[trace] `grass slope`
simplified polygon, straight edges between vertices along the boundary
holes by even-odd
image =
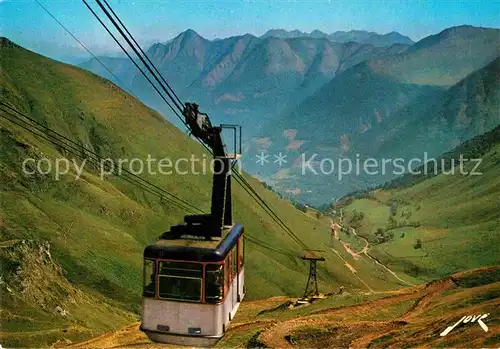
[[[2,283],[2,344],[10,346],[42,346],[63,338],[73,340],[129,322],[139,310],[143,248],[172,225],[179,222],[186,213],[114,176],[101,180],[95,168],[88,164],[79,180],[73,170],[56,181],[52,175],[27,175],[22,172],[22,162],[26,157],[55,159],[64,156],[71,158],[65,151],[5,120],[0,118],[0,240],[7,244],[0,250]],[[0,99],[33,118],[105,157],[146,159],[148,154],[158,159],[167,157],[173,160],[203,154],[203,149],[159,115],[108,81],[75,67],[56,62],[28,51],[5,39],[0,39]],[[259,239],[274,251],[248,243],[246,278],[248,300],[280,295],[300,296],[305,283],[309,266],[305,262],[289,254],[300,255],[301,250],[259,207],[239,186],[234,187],[234,218],[244,224],[248,235]],[[386,271],[375,264],[367,262],[357,265],[358,276],[340,262],[340,257],[353,258],[343,251],[338,254],[331,250],[330,226],[296,210],[288,201],[279,199],[253,178],[247,178],[262,196],[310,247],[324,249],[327,260],[319,269],[320,286],[323,291],[330,291],[342,285],[349,289],[366,289],[366,283],[375,290],[388,289],[399,286]],[[211,177],[201,175],[145,175],[141,176],[206,211],[209,209]],[[49,284],[39,282],[47,272],[42,259],[23,258],[38,252],[46,243],[51,256],[52,273],[55,284],[71,286],[77,297],[56,290]],[[32,279],[27,272],[18,276],[17,271],[36,267],[41,277]],[[43,307],[35,295],[49,299]],[[28,251],[20,252],[24,240],[30,247]],[[62,315],[58,306],[70,314]],[[28,284],[38,285],[33,290]],[[41,329],[40,323],[48,324]]]
[[[498,209],[500,186],[500,138],[497,137],[500,127],[482,136],[478,136],[439,158],[447,161],[446,173],[451,173],[450,159],[458,159],[460,154],[469,159],[483,159],[477,170],[483,174],[475,176],[459,174],[458,162],[455,168],[455,174],[441,174],[429,176],[406,176],[391,183],[381,189],[358,194],[356,198],[349,198],[341,204],[345,213],[347,222],[352,222],[354,211],[364,213],[364,218],[354,224],[360,233],[373,243],[377,243],[376,231],[380,229],[387,230],[384,234],[393,234],[393,238],[385,242],[377,244],[371,249],[370,254],[397,271],[401,271],[424,280],[441,277],[462,270],[500,264],[497,247],[500,242],[500,218]],[[470,173],[475,164],[470,161],[465,163],[463,170]],[[418,240],[421,240],[421,248],[415,248]],[[438,165],[439,173],[443,169]]]

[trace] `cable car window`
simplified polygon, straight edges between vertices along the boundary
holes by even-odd
[[[225,268],[224,266],[225,272],[225,282],[226,290],[229,290],[230,284],[230,265],[229,263],[230,259],[230,255],[228,255],[225,260]]]
[[[239,265],[240,269],[243,268],[244,262],[244,240],[243,236],[241,236],[238,243],[238,250],[239,254],[238,257]]]
[[[206,278],[205,283],[205,299],[207,303],[217,303],[223,300],[224,292],[224,271],[223,264],[206,264],[205,274]]]
[[[236,276],[237,278],[237,254],[236,245],[231,252],[231,256],[232,272],[232,276],[233,280]]]
[[[156,280],[155,265],[155,261],[146,259],[144,260],[143,277],[143,297],[154,297],[156,292]]]
[[[174,262],[160,262],[159,269],[159,297],[168,299],[192,301],[201,301],[202,289],[203,265],[196,263]]]

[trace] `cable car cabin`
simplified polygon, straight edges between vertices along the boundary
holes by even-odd
[[[223,230],[223,238],[218,240],[208,240],[192,236],[173,239],[162,239],[144,250],[144,281],[141,330],[145,332],[152,341],[182,345],[199,346],[212,346],[222,337],[245,294],[244,281],[244,244],[243,227],[238,224]]]
[[[152,341],[179,345],[212,346],[223,336],[231,320],[234,316],[244,296],[244,244],[243,227],[232,222],[231,182],[231,169],[237,159],[227,155],[221,136],[222,128],[234,130],[234,148],[236,154],[236,126],[230,125],[212,126],[206,114],[200,113],[196,104],[186,103],[183,114],[193,134],[211,148],[215,159],[212,190],[211,213],[185,216],[183,224],[172,226],[169,232],[164,233],[156,243],[147,247],[144,252],[144,284],[142,305],[141,328]],[[240,130],[240,150],[241,154],[241,128]]]

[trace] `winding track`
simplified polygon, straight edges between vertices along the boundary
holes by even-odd
[[[395,278],[402,283],[412,287],[416,285],[406,281],[398,276],[395,272],[385,265],[381,263],[375,258],[369,254],[370,244],[367,239],[357,234],[356,230],[354,228],[350,227],[352,234],[358,238],[364,241],[365,245],[360,252],[355,252],[356,255],[363,254],[390,273]],[[342,243],[347,252],[354,256],[351,249],[347,243],[341,241],[340,236],[336,230],[335,223],[330,219],[331,225],[331,229],[335,238]],[[338,223],[336,224],[342,228],[342,226]],[[334,250],[338,254],[338,253]]]
[[[417,286],[400,290],[400,294],[390,297],[367,302],[356,305],[331,309],[324,309],[303,317],[273,324],[262,332],[259,338],[268,348],[297,348],[285,338],[298,329],[312,327],[321,328],[336,327],[346,334],[345,338],[351,336],[348,346],[352,348],[366,348],[373,340],[397,329],[412,321],[418,321],[420,316],[427,311],[431,301],[438,298],[446,291],[457,286],[451,279],[447,279],[424,286]],[[406,310],[403,314],[393,319],[380,321],[344,320],[344,316],[350,316],[356,314],[355,318],[363,318],[364,314],[369,313],[375,309],[384,309],[406,301],[415,301],[415,305]],[[335,334],[339,337],[343,335]]]
[[[398,341],[398,347],[416,347],[420,342],[432,347],[454,345],[460,343],[459,347],[484,347],[486,343],[493,345],[498,344],[500,336],[499,315],[495,309],[500,309],[500,298],[483,299],[480,303],[467,303],[464,308],[463,299],[476,300],[478,294],[488,295],[499,291],[500,281],[494,281],[473,287],[463,287],[456,281],[463,277],[467,280],[480,278],[484,273],[499,270],[498,266],[474,270],[475,275],[469,272],[455,274],[448,278],[431,282],[426,285],[421,285],[388,292],[386,297],[354,305],[320,309],[305,315],[298,313],[296,317],[287,320],[275,315],[258,319],[253,315],[269,309],[275,309],[275,305],[292,299],[280,297],[244,302],[248,317],[231,325],[226,335],[229,342],[221,342],[221,347],[230,346],[245,346],[249,339],[248,334],[257,333],[256,343],[272,348],[298,348],[293,338],[302,330],[299,339],[307,341],[316,340],[324,347],[365,348],[382,339],[393,345]],[[111,332],[85,342],[71,344],[68,348],[142,348],[146,349],[173,348],[163,344],[151,343],[139,329],[139,324],[135,323],[115,332]],[[442,330],[465,315],[484,313],[491,312],[491,318],[488,322],[489,333],[473,323],[454,332],[445,338],[439,336]],[[64,347],[69,343],[61,342],[53,348]],[[328,333],[327,337],[323,336],[315,337],[315,333]],[[234,335],[239,340],[230,342]],[[438,309],[447,309],[444,313]],[[307,333],[313,336],[308,338]]]

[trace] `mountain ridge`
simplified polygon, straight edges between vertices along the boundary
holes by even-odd
[[[185,31],[166,44],[155,44],[148,49],[147,54],[168,80],[174,89],[187,100],[195,100],[219,122],[226,122],[230,118],[238,117],[240,125],[248,129],[247,135],[251,135],[259,126],[260,120],[277,114],[299,102],[332,78],[336,74],[366,59],[404,51],[409,46],[401,45],[393,45],[389,47],[379,47],[351,42],[342,44],[332,42],[325,38],[294,38],[285,40],[272,37],[262,39],[249,35],[231,37],[215,41],[206,40],[193,31]],[[150,106],[161,108],[163,103],[147,86],[147,81],[133,69],[127,60],[112,59],[108,61],[113,72],[117,74],[124,83],[124,87],[132,91]],[[91,59],[80,66],[106,78],[113,79],[109,74]],[[167,109],[158,109],[168,115]]]
[[[386,47],[380,47],[352,42],[335,43],[314,32],[319,38],[301,37],[282,39],[270,36],[263,39],[248,35],[232,37],[214,42],[206,41],[193,32],[177,37],[178,42],[189,39],[189,49],[181,50],[181,55],[168,55],[180,47],[180,43],[171,43],[159,52],[150,54],[172,86],[187,101],[195,101],[219,123],[237,123],[243,126],[245,148],[252,154],[267,151],[287,149],[287,138],[282,135],[290,130],[296,130],[294,145],[301,144],[300,150],[312,152],[319,148],[330,157],[350,154],[341,149],[368,149],[371,154],[392,139],[404,138],[402,134],[411,135],[403,129],[424,114],[422,110],[448,89],[473,72],[485,66],[500,56],[499,29],[465,26],[456,26],[427,37],[412,45],[396,44]],[[133,70],[118,66],[114,70],[124,72],[124,79],[133,82],[133,91],[150,106],[160,105],[161,101],[150,92],[144,79],[136,74],[132,80],[126,74]],[[273,175],[282,176],[288,169],[264,169],[245,157],[249,171],[269,183],[274,182]],[[298,192],[292,175],[286,183],[286,190]],[[259,141],[269,138],[275,145],[264,149],[260,148]],[[436,138],[427,143],[430,147],[445,151]],[[346,188],[344,194],[362,183],[356,182]],[[300,184],[302,192],[313,190]],[[399,149],[400,145],[393,147],[386,145],[387,149]],[[93,71],[106,77],[106,73]]]
[[[301,152],[318,153],[328,158],[351,157],[359,152],[360,156],[394,158],[414,156],[416,152],[409,152],[410,147],[416,150],[428,149],[429,155],[437,155],[450,149],[453,145],[490,129],[499,121],[495,116],[495,82],[498,78],[498,64],[494,63],[500,55],[499,29],[466,27],[449,28],[431,37],[426,38],[398,54],[366,60],[338,74],[299,104],[296,108],[282,115],[262,129],[257,139],[269,139],[276,144],[267,147],[266,151],[275,152],[285,148],[287,141],[283,134],[287,129],[296,130],[296,139],[302,141]],[[315,183],[314,189],[301,182],[297,184],[301,177],[288,173],[288,179],[279,178],[287,168],[274,173],[266,172],[261,175],[264,181],[288,188],[302,187],[302,191],[313,190],[312,194],[302,197],[306,201],[323,194],[325,199],[340,196],[360,185],[376,185],[366,179],[357,178],[354,183],[340,183],[336,188],[346,187],[346,191],[328,193],[323,190],[327,182]],[[445,119],[463,123],[454,132],[448,131],[449,123]],[[488,81],[488,94],[481,92],[483,81]],[[321,179],[306,178],[310,184]],[[258,152],[262,150],[256,142],[254,151]],[[446,107],[439,98],[450,101]],[[381,184],[390,178],[379,178]],[[484,117],[484,128],[479,126]],[[478,126],[467,128],[467,123]],[[439,115],[447,115],[443,121]],[[379,153],[381,146],[385,151]],[[430,109],[435,103],[437,108]],[[298,153],[288,154],[295,157]]]
[[[355,42],[377,46],[381,47],[388,46],[395,44],[400,44],[411,45],[415,42],[407,36],[405,36],[395,31],[384,34],[380,34],[375,32],[370,32],[362,30],[338,31],[328,34],[319,30],[314,30],[309,33],[298,30],[293,30],[289,31],[282,29],[271,29],[259,37],[263,38],[270,37],[275,37],[285,39],[301,37],[320,38],[326,38],[333,42],[345,43],[348,42]]]

